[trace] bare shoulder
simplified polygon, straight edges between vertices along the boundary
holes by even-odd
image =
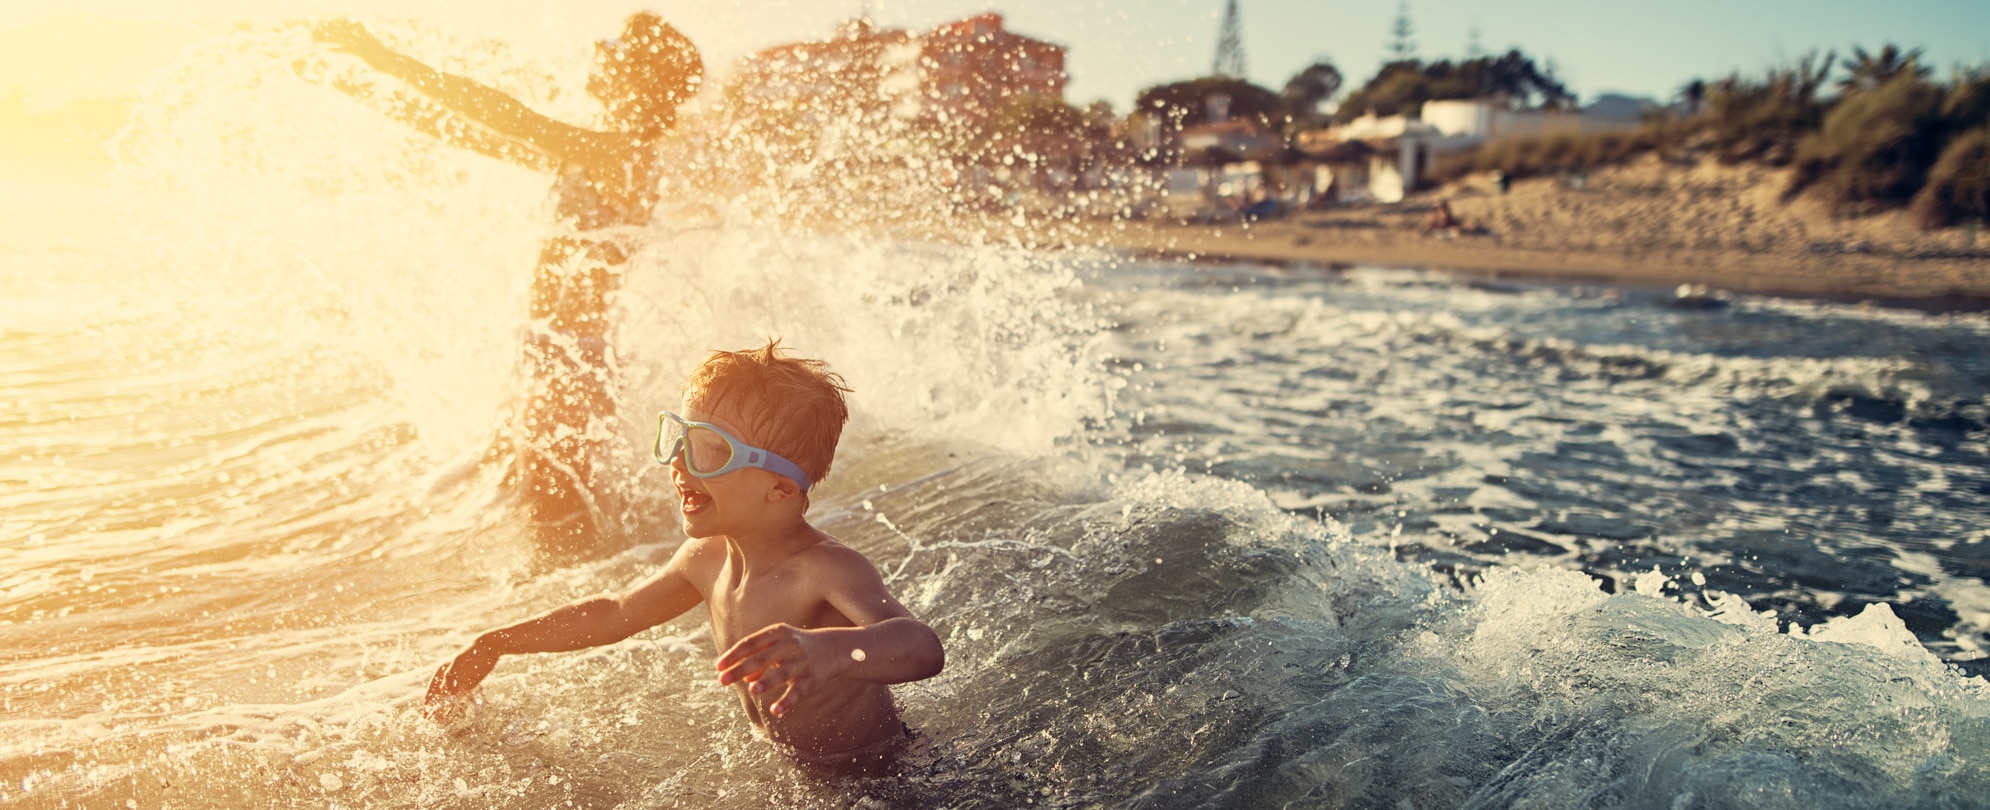
[[[674,554],[666,566],[667,570],[694,580],[709,579],[716,575],[726,556],[723,540],[717,537],[689,538]]]
[[[804,554],[803,562],[811,569],[822,574],[832,576],[866,576],[873,579],[880,577],[877,567],[868,557],[831,536],[823,533],[822,540],[809,548]]]
[[[825,539],[811,548],[806,562],[808,579],[819,597],[854,625],[863,626],[896,618],[912,616],[911,612],[891,594],[878,567],[862,553],[825,535]]]

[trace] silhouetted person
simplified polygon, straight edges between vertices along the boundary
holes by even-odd
[[[1427,216],[1422,228],[1422,233],[1426,234],[1439,233],[1448,233],[1460,228],[1460,223],[1454,214],[1447,200],[1441,200],[1433,211]]]
[[[524,348],[523,365],[529,377],[529,395],[510,433],[515,457],[510,481],[522,491],[542,540],[559,545],[590,539],[601,527],[594,445],[611,431],[616,411],[617,361],[607,341],[609,309],[635,238],[650,221],[658,179],[656,144],[702,81],[702,62],[694,44],[652,12],[631,15],[620,38],[599,42],[586,90],[605,105],[604,129],[581,128],[541,115],[509,95],[466,78],[445,73],[390,49],[357,22],[335,21],[317,25],[314,37],[403,83],[414,93],[340,82],[339,89],[377,106],[382,112],[444,142],[556,175],[558,232],[544,244],[531,284],[531,332]]]

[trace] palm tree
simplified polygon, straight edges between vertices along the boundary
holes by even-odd
[[[1904,76],[1911,76],[1916,79],[1926,78],[1931,71],[1919,63],[1923,52],[1919,49],[1903,51],[1893,44],[1888,44],[1876,53],[1869,53],[1860,47],[1854,47],[1853,58],[1848,62],[1849,76],[1838,83],[1842,93],[1849,93],[1871,90]]]

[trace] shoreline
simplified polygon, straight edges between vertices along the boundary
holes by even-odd
[[[1515,249],[1495,245],[1437,246],[1290,246],[1240,233],[1209,232],[1209,226],[1147,225],[1148,233],[1104,238],[1089,246],[1120,251],[1135,257],[1174,261],[1255,263],[1284,267],[1313,265],[1334,270],[1362,267],[1442,271],[1480,279],[1563,284],[1594,284],[1662,290],[1688,284],[1704,286],[1710,292],[1881,306],[1939,314],[1990,312],[1990,264],[1955,261],[1937,270],[1935,282],[1897,279],[1914,273],[1876,266],[1889,260],[1878,258],[1852,265],[1810,265],[1797,272],[1785,261],[1760,262],[1718,251],[1708,251],[1676,263],[1592,252]],[[1943,286],[1940,279],[1981,273],[1979,284]]]
[[[1491,177],[1475,177],[1412,195],[1400,203],[1353,205],[1246,223],[1197,224],[1156,219],[1077,224],[1057,242],[1179,260],[1225,260],[1334,267],[1367,266],[1442,270],[1481,278],[1564,283],[1592,283],[1660,288],[1692,283],[1716,292],[1880,305],[1935,313],[1990,311],[1990,234],[1974,241],[1961,229],[1921,232],[1902,210],[1861,217],[1837,217],[1812,200],[1781,198],[1788,170],[1701,163],[1687,166],[1652,159],[1595,171],[1579,190],[1550,177],[1516,181],[1506,195],[1493,192]],[[1440,200],[1449,202],[1459,218],[1483,233],[1424,234],[1423,220]]]

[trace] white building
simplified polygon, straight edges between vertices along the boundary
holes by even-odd
[[[1635,128],[1639,121],[1620,116],[1568,111],[1510,110],[1504,101],[1482,100],[1426,101],[1417,117],[1367,115],[1328,130],[1300,134],[1299,145],[1303,152],[1324,155],[1348,155],[1343,143],[1358,142],[1370,148],[1365,160],[1339,159],[1334,187],[1337,201],[1348,202],[1366,200],[1391,203],[1401,201],[1426,173],[1436,156],[1469,149],[1508,138],[1541,136],[1563,133],[1594,133]]]

